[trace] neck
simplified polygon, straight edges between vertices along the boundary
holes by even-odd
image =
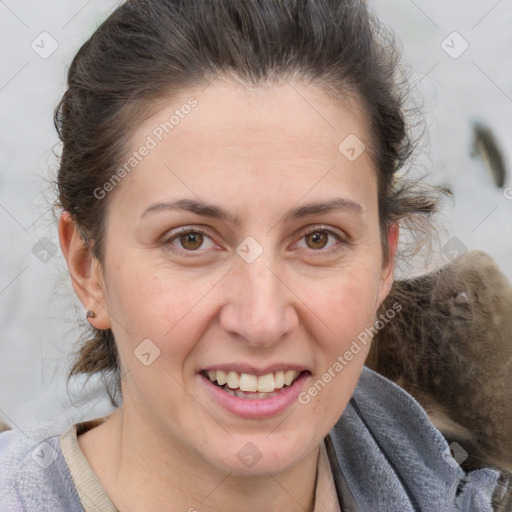
[[[215,468],[196,453],[192,453],[169,436],[165,437],[149,429],[137,415],[132,415],[122,409],[118,409],[101,425],[78,437],[79,444],[90,464],[113,503],[120,512],[159,510],[163,511],[214,512],[233,512],[241,510],[252,512],[264,510],[268,512],[313,512],[314,498],[319,451],[318,447],[296,465],[278,474],[237,475]]]

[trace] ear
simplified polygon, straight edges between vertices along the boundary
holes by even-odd
[[[379,291],[377,307],[378,308],[386,298],[390,291],[394,280],[395,260],[399,236],[399,225],[396,223],[392,223],[389,228],[387,233],[388,249],[388,256],[387,260],[383,266]]]
[[[90,249],[83,241],[69,213],[65,211],[61,215],[58,226],[59,237],[61,249],[66,260],[74,290],[85,309],[94,311],[96,317],[87,319],[91,325],[99,329],[105,330],[111,327],[109,314],[106,308],[106,292],[101,265]]]

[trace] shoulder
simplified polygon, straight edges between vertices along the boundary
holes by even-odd
[[[451,454],[450,447],[443,436],[429,420],[427,414],[414,398],[397,385],[369,369],[364,367],[354,394],[342,416],[330,433],[336,461],[354,501],[361,510],[393,510],[397,511],[424,510],[455,510],[481,512],[492,512],[491,501],[500,473],[491,469],[482,469],[465,474]]]
[[[58,436],[50,437],[41,441],[31,439],[16,431],[11,430],[0,433],[0,512],[51,512],[83,512],[72,479],[61,451]]]

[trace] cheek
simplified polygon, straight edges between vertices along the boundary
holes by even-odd
[[[324,301],[323,308],[333,325],[333,330],[338,330],[342,328],[342,332],[337,333],[342,336],[350,327],[357,328],[358,325],[364,327],[369,319],[373,320],[375,313],[375,300],[376,290],[372,285],[374,283],[354,282],[341,282],[338,287],[326,291]]]
[[[356,268],[344,271],[340,271],[338,275],[332,275],[330,279],[323,280],[315,286],[319,293],[309,295],[308,305],[315,311],[328,329],[334,335],[338,345],[344,340],[358,335],[360,331],[373,324],[376,315],[377,305],[377,298],[379,294],[380,273],[369,269],[376,269],[375,265],[361,265]]]
[[[314,319],[310,329],[315,329],[316,357],[315,374],[310,384],[299,397],[299,401],[308,411],[307,415],[314,431],[327,433],[343,412],[356,386],[371,343],[371,328],[374,324],[376,314],[375,301],[378,285],[376,279],[366,273],[365,277],[358,276],[348,275],[332,281],[329,285],[322,286],[322,291],[310,304]]]
[[[118,266],[115,274],[110,281],[111,316],[116,318],[113,322],[113,330],[120,357],[123,374],[124,395],[127,400],[133,400],[150,410],[165,408],[172,402],[174,411],[193,410],[194,400],[188,393],[182,393],[186,375],[192,370],[187,365],[187,359],[204,329],[204,311],[201,313],[201,288],[192,284],[188,280],[169,275],[165,270],[146,267],[140,261],[136,262],[126,260]]]
[[[205,325],[204,296],[214,287],[219,276],[195,276],[185,272],[173,272],[164,266],[148,265],[143,256],[139,259],[124,259],[116,264],[108,282],[108,306],[112,321],[114,334],[118,343],[120,352],[130,356],[142,341],[149,339],[157,346],[162,355],[172,354],[165,360],[178,364],[193,347]]]
[[[377,270],[368,270],[380,268],[374,264],[378,261],[360,259],[361,264],[322,281],[319,285],[317,294],[310,295],[308,305],[313,313],[314,323],[310,328],[314,331],[319,355],[317,369],[318,375],[331,391],[318,393],[318,402],[315,406],[320,408],[332,398],[338,402],[337,395],[342,402],[347,389],[346,401],[358,378],[371,343],[371,329],[375,324],[377,306],[376,302],[379,290],[380,274]]]

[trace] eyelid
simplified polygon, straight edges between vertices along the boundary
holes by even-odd
[[[313,224],[305,227],[300,232],[302,236],[317,231],[324,231],[328,232],[337,236],[341,239],[342,238],[348,240],[348,236],[343,230],[332,227],[333,226],[318,224]]]

